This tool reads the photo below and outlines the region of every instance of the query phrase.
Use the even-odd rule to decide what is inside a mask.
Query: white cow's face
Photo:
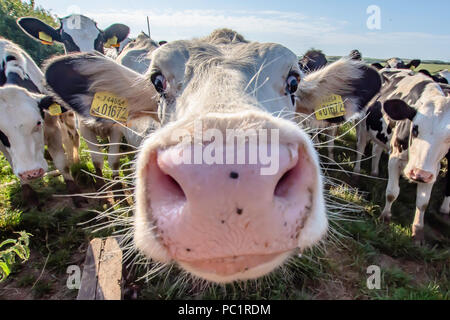
[[[60,19],[60,28],[56,29],[35,18],[29,17],[18,19],[18,25],[30,36],[46,43],[56,41],[64,44],[66,52],[91,52],[96,51],[104,53],[104,45],[114,38],[117,43],[109,43],[109,45],[120,45],[121,42],[126,39],[129,33],[129,27],[122,24],[113,24],[105,30],[98,29],[96,22],[84,15],[73,14],[64,18]]]
[[[134,241],[137,248],[148,258],[164,263],[176,263],[191,274],[210,281],[222,283],[257,278],[269,273],[281,265],[298,249],[302,250],[315,244],[325,235],[328,227],[318,157],[307,134],[291,120],[299,106],[308,113],[313,112],[320,100],[332,94],[338,94],[353,102],[344,120],[362,109],[357,102],[371,99],[379,90],[382,83],[378,73],[359,62],[345,60],[300,80],[296,55],[282,45],[250,43],[231,30],[218,30],[205,39],[172,42],[159,48],[153,54],[149,74],[144,77],[105,58],[94,55],[75,55],[56,59],[46,70],[46,81],[59,97],[80,114],[88,116],[93,92],[109,91],[129,100],[130,118],[141,113],[154,115],[157,111],[152,103],[157,99],[155,89],[162,95],[159,111],[164,125],[148,137],[140,149],[136,169],[136,207],[134,227]],[[369,81],[374,87],[363,85]],[[80,88],[80,92],[74,92],[73,88]]]
[[[410,178],[418,171],[422,173],[424,182],[433,183],[436,181],[440,167],[440,162],[445,156],[450,148],[450,97],[439,97],[429,101],[419,108],[411,126],[411,143],[409,153],[409,161],[404,171],[406,176]]]
[[[44,123],[38,106],[44,96],[31,94],[25,90],[14,86],[0,87],[0,110],[1,114],[0,121],[0,145],[1,149],[5,154],[11,165],[15,174],[25,182],[42,177],[48,168],[44,156],[44,136],[43,129]]]
[[[84,52],[89,52],[98,51],[103,52],[103,45],[102,32],[98,29],[97,25],[93,20],[81,15],[74,15],[67,17],[60,20],[62,37],[63,42],[68,52],[73,52],[77,51]]]

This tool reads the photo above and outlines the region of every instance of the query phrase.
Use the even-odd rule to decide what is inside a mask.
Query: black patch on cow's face
[[[396,139],[394,142],[394,146],[399,152],[400,153],[405,151],[409,149],[410,131],[412,122],[408,120],[403,120],[405,121],[400,121],[396,126],[396,133],[395,137]]]
[[[11,146],[8,138],[0,129],[0,142],[7,148],[11,148]]]
[[[373,67],[378,70],[380,70],[384,68],[380,63],[373,63],[372,66]]]
[[[422,81],[418,83],[417,83],[409,92],[404,99],[408,101],[410,104],[414,104],[419,100],[423,93],[425,89],[425,87],[431,82],[426,81]]]
[[[39,89],[36,86],[31,79],[27,78],[26,79],[22,79],[18,74],[14,72],[9,72],[6,78],[6,84],[15,85],[16,85],[25,89],[26,89],[31,92],[36,93],[40,93]]]
[[[65,49],[67,53],[80,52],[80,49],[76,44],[71,36],[67,33],[62,30],[64,29],[60,29],[61,35],[61,41],[64,45]]]
[[[388,137],[382,132],[383,130],[383,119],[382,108],[381,103],[378,101],[370,107],[368,111],[368,114],[366,119],[367,129],[368,130],[376,131],[377,133],[376,138],[381,142],[385,144],[387,144],[388,140]],[[388,134],[392,133],[392,129],[388,128]]]

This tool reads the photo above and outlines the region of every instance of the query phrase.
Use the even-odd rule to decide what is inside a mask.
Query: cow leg
[[[379,166],[380,162],[383,152],[383,148],[377,144],[375,142],[373,145],[372,155],[373,153],[372,164],[371,175],[375,177],[378,177],[379,175]]]
[[[110,138],[110,143],[108,161],[110,167],[113,172],[112,175],[114,181],[113,187],[113,191],[122,191],[122,185],[120,181],[119,171],[120,163],[120,156],[118,155],[120,151],[120,143],[123,137],[123,133],[121,129],[115,126],[111,131]],[[114,192],[114,199],[117,201],[121,199],[120,192]]]
[[[86,141],[90,152],[91,158],[93,162],[96,171],[95,186],[97,191],[101,189],[105,184],[103,177],[103,172],[104,156],[101,149],[98,145],[97,137],[94,131],[85,125],[81,123],[80,128],[81,134]]]
[[[353,172],[359,174],[361,170],[361,163],[368,141],[367,129],[366,131],[364,128],[364,123],[359,124],[356,129],[357,133],[357,150],[356,161],[355,166]]]
[[[59,132],[64,131],[64,127],[59,130],[56,126],[48,127],[47,125],[46,129],[45,134],[48,150],[51,157],[55,166],[59,171],[62,175],[64,179],[69,193],[76,195],[72,197],[74,203],[76,207],[81,207],[82,204],[88,202],[80,196],[81,192],[79,188],[75,183],[73,178],[70,172],[69,166],[69,162],[66,156],[63,146],[63,135]]]
[[[429,184],[419,183],[417,186],[416,210],[412,229],[412,233],[414,241],[418,243],[422,244],[424,240],[424,217],[430,198],[433,184]]]
[[[381,215],[381,218],[387,221],[389,221],[392,215],[391,211],[392,205],[398,197],[400,190],[399,184],[399,180],[401,173],[401,160],[398,158],[390,158],[388,166],[388,184],[386,190],[386,202],[385,207]]]
[[[450,213],[450,151],[446,156],[447,160],[447,164],[448,168],[447,169],[446,180],[446,184],[445,197],[443,202],[440,208],[440,212],[443,214],[449,215]]]
[[[76,118],[74,112],[67,112],[60,117],[65,126],[62,131],[63,143],[65,147],[68,157],[70,165],[74,164],[79,162],[79,157],[80,137],[78,132],[76,128]]]

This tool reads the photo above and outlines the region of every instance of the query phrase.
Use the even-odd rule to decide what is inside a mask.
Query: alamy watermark
[[[279,173],[280,163],[280,136],[279,129],[249,129],[245,130],[239,129],[226,129],[225,133],[221,130],[214,128],[203,130],[203,122],[199,120],[194,122],[194,132],[184,129],[177,129],[172,132],[171,139],[180,141],[180,152],[175,152],[171,153],[171,159],[174,164],[201,165],[256,165],[260,166],[260,174],[264,176],[273,175]]]
[[[375,5],[371,5],[367,8],[366,12],[369,16],[366,24],[368,29],[371,30],[381,30],[381,10],[379,6]]]
[[[367,279],[366,285],[369,290],[380,290],[381,288],[381,268],[376,265],[372,265],[367,268],[367,274],[370,275]]]

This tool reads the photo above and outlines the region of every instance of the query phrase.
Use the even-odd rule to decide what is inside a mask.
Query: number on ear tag
[[[342,97],[339,95],[332,95],[322,100],[318,107],[316,109],[315,114],[317,120],[323,120],[335,118],[343,116],[346,114],[345,106]]]
[[[90,115],[96,117],[103,118],[116,121],[122,123],[126,123],[128,118],[128,102],[127,100],[109,92],[97,92],[94,97],[91,107],[90,111]]]

